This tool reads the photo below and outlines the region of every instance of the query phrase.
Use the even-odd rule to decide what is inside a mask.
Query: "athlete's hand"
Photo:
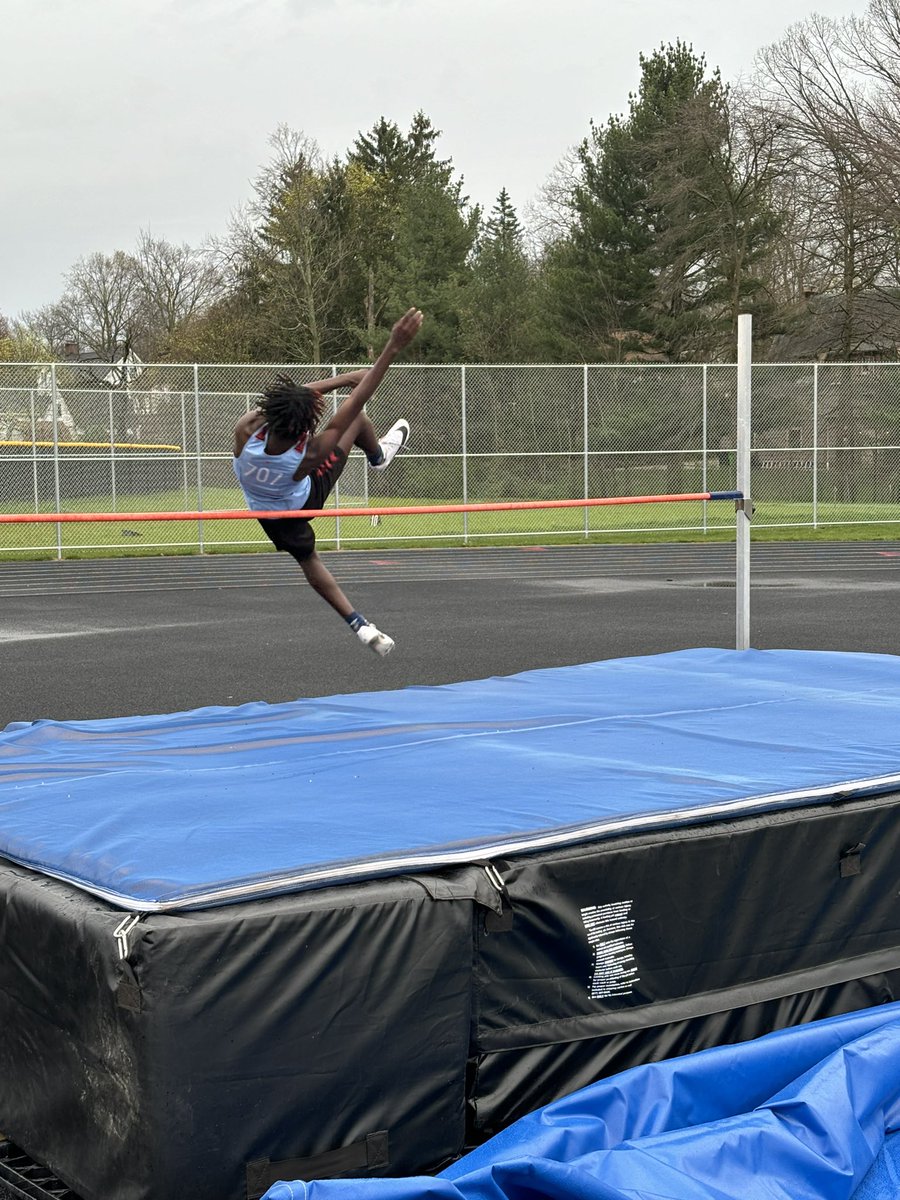
[[[423,314],[417,308],[410,308],[393,326],[390,341],[392,348],[399,350],[408,345],[416,336],[423,322]]]

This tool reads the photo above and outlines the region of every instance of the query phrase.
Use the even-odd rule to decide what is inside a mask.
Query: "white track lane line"
[[[132,636],[138,633],[143,633],[201,626],[209,623],[201,621],[185,621],[164,623],[121,626],[107,626],[88,629],[62,630],[55,631],[31,629],[24,627],[8,627],[0,626],[0,645],[29,641],[39,641],[118,634]]]

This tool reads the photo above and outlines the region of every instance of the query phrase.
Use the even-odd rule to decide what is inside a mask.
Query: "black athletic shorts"
[[[299,562],[309,558],[315,548],[315,535],[311,521],[301,518],[285,518],[281,519],[260,519],[259,523],[277,550],[289,553]],[[338,446],[311,475],[311,489],[303,508],[314,510],[324,508],[326,501],[343,470],[347,459],[346,453]]]

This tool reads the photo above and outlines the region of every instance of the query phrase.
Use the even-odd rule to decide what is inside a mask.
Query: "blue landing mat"
[[[900,657],[799,651],[696,650],[599,662],[443,686],[95,721],[12,723],[0,735],[0,855],[80,887],[123,908],[143,911],[207,905],[599,839],[620,834],[900,788]]]
[[[900,1004],[893,1004],[777,1032],[741,1045],[720,1047],[627,1071],[582,1089],[522,1119],[435,1177],[283,1182],[271,1186],[262,1200],[549,1200],[895,1200],[900,1192]]]

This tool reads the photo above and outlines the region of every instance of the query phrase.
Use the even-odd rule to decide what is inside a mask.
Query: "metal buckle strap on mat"
[[[246,1166],[247,1200],[258,1200],[273,1184],[282,1180],[330,1178],[344,1173],[357,1173],[388,1167],[390,1163],[389,1152],[389,1135],[386,1130],[369,1134],[359,1142],[305,1158],[301,1158],[272,1162],[266,1159],[252,1161]]]

